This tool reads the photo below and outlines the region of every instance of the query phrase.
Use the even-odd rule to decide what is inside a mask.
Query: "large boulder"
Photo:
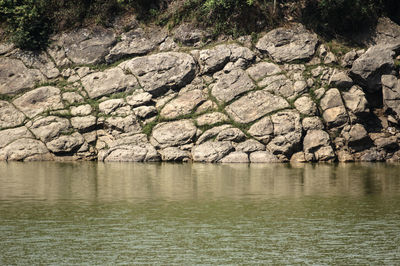
[[[247,154],[243,152],[239,152],[235,151],[237,152],[232,152],[219,161],[221,163],[249,163],[249,158],[248,154]]]
[[[354,114],[357,115],[363,114],[368,112],[369,111],[368,106],[368,102],[365,95],[364,91],[358,86],[352,86],[349,91],[342,92],[342,96],[347,109]]]
[[[264,90],[251,92],[232,103],[226,107],[226,111],[232,118],[235,122],[244,123],[249,123],[254,121],[269,113],[285,108],[289,107],[289,104],[286,100],[279,96],[274,95]]]
[[[10,57],[18,59],[22,61],[26,67],[32,71],[34,69],[39,70],[46,78],[51,79],[58,77],[60,73],[55,64],[46,52],[27,51],[16,49],[10,56]]]
[[[398,122],[399,120],[400,122],[400,80],[395,77],[396,76],[390,75],[384,75],[383,77],[382,75],[383,95],[383,101],[385,109],[390,111],[393,112]]]
[[[157,29],[153,29],[146,31],[141,28],[137,28],[139,29],[134,29],[121,35],[121,41],[116,44],[110,51],[109,55],[106,56],[107,63],[111,63],[116,61],[122,58],[130,56],[141,56],[147,54],[155,49],[160,44],[166,39],[167,35],[164,31]]]
[[[13,95],[19,94],[19,93],[33,88],[38,83],[46,80],[39,70],[33,69],[29,69],[24,65],[22,61],[16,59],[4,58],[0,58],[0,94]]]
[[[82,79],[82,84],[88,93],[90,98],[97,98],[119,92],[131,91],[139,87],[139,83],[134,75],[126,74],[124,72],[121,68],[117,67],[103,71],[105,72],[99,72],[93,73],[87,76]]]
[[[283,71],[282,70],[277,64],[276,64],[268,62],[260,62],[248,68],[246,71],[253,80],[258,81],[266,76],[275,75]]]
[[[67,135],[62,135],[58,137],[47,143],[46,144],[47,148],[52,152],[56,154],[64,154],[74,152],[78,150],[84,143],[84,139],[81,134],[77,133],[73,133],[75,134]]]
[[[277,62],[291,62],[297,60],[309,60],[315,53],[318,40],[317,35],[312,33],[307,30],[301,24],[296,24],[289,28],[283,27],[275,29],[269,32],[260,39],[256,45],[256,48],[263,52],[267,53]]]
[[[0,129],[3,128],[8,128],[15,127],[22,124],[23,123],[25,119],[25,115],[14,107],[14,106],[6,101],[1,101],[0,99]]]
[[[211,92],[214,97],[218,100],[222,102],[228,102],[232,100],[236,97],[248,91],[255,89],[256,87],[250,78],[246,73],[246,72],[240,69],[236,69],[226,73],[218,73],[213,76],[217,79],[216,83],[211,85]]]
[[[145,91],[154,94],[164,93],[170,89],[175,89],[180,88],[191,82],[195,75],[195,67],[196,65],[193,57],[185,53],[167,52],[141,57],[135,58],[120,64],[120,66],[123,70],[128,71],[136,76]]]
[[[31,132],[25,127],[23,126],[24,127],[12,128],[14,129],[1,130],[0,133],[0,149],[6,146],[12,142],[18,139],[27,138],[33,138],[33,136]]]
[[[371,47],[353,63],[350,73],[355,81],[356,81],[361,85],[366,87],[369,91],[374,92],[381,90],[381,76],[385,74],[392,74],[394,67],[394,62],[393,58],[395,54],[394,50],[399,49],[400,45],[395,45],[379,44]]]
[[[177,117],[190,114],[193,110],[207,99],[207,96],[202,90],[196,89],[191,91],[185,92],[181,94],[176,98],[172,100],[165,105],[161,111],[160,116],[170,119],[177,118]]]
[[[303,144],[303,148],[305,153],[309,160],[322,161],[326,161],[333,160],[335,157],[334,151],[330,145],[330,138],[327,132],[320,130],[309,130],[304,138]],[[308,153],[312,156],[307,156]]]
[[[234,148],[231,143],[232,142],[226,141],[208,141],[193,148],[192,151],[193,160],[196,162],[209,162],[209,163],[218,161],[224,157],[230,152],[234,150]]]
[[[161,123],[155,126],[153,129],[150,141],[157,148],[163,148],[184,145],[193,142],[197,131],[197,129],[193,122],[189,120],[180,120],[178,121]]]
[[[60,134],[68,132],[71,126],[70,127],[70,123],[67,118],[62,118],[54,116],[50,116],[48,117],[44,117],[37,120],[32,123],[29,128],[32,133],[39,139],[45,143],[50,141],[59,136]]]
[[[347,114],[346,109],[343,103],[341,95],[338,89],[332,88],[326,92],[324,96],[320,102],[320,106],[323,112],[323,117],[328,127],[335,127],[340,126],[348,122],[349,118]]]
[[[13,101],[13,104],[27,116],[31,118],[45,111],[61,109],[64,107],[61,97],[61,93],[59,89],[55,87],[49,86],[40,87],[24,94],[18,98]]]
[[[111,47],[116,41],[116,37],[114,32],[110,30],[99,27],[95,27],[90,29],[86,28],[81,29],[71,32],[65,33],[60,36],[56,36],[57,41],[55,45],[57,48],[51,49],[50,54],[57,55],[56,49],[64,50],[64,54],[61,52],[61,56],[66,58],[58,58],[58,56],[54,56],[56,61],[62,62],[62,59],[68,58],[73,64],[95,64],[103,62]]]
[[[2,149],[0,149],[0,161],[22,161],[43,160],[51,160],[52,158],[48,150],[45,145],[41,142],[37,140],[28,138],[22,138],[16,140],[8,145]]]
[[[258,121],[252,125],[248,131],[249,134],[251,135],[256,139],[265,144],[268,144],[271,139],[272,139],[273,135],[273,124],[270,116],[266,116]]]
[[[208,33],[189,23],[184,23],[179,26],[173,31],[173,36],[176,41],[185,45],[189,45],[191,46],[203,41],[203,39],[209,36],[209,34]]]

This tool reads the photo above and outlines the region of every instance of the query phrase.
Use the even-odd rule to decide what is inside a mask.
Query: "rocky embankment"
[[[9,44],[0,44],[0,160],[57,160],[148,161],[242,162],[379,161],[398,161],[400,157],[399,145],[400,141],[400,82],[396,58],[400,51],[400,27],[382,18],[374,35],[368,38],[369,47],[362,50],[352,50],[340,57],[329,51],[316,35],[298,24],[273,30],[263,35],[253,47],[250,37],[201,47],[207,33],[184,26],[169,34],[161,29],[132,26],[131,31],[98,28],[82,29],[56,36],[47,51],[37,54],[15,49]]]

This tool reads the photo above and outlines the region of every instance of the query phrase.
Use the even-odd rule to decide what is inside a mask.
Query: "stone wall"
[[[111,161],[184,161],[233,163],[238,162],[261,163],[265,162],[364,161],[400,160],[399,144],[400,140],[400,82],[396,58],[400,50],[400,36],[381,42],[375,37],[374,45],[365,50],[353,50],[339,57],[322,44],[317,35],[306,30],[302,25],[294,24],[289,27],[275,29],[267,33],[253,46],[249,36],[226,42],[205,45],[201,43],[207,33],[199,31],[184,32],[184,28],[170,34],[158,28],[143,29],[137,26],[127,32],[120,32],[116,29],[90,28],[55,36],[51,46],[45,52],[35,53],[14,49],[10,44],[0,44],[0,160],[88,160]]]

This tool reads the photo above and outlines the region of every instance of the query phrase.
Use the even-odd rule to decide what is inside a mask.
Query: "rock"
[[[195,67],[196,65],[194,59],[190,55],[183,53],[171,52],[167,52],[131,59],[120,64],[120,67],[126,71],[129,71],[137,77],[144,90],[152,94],[162,94],[171,89],[179,89],[192,81],[195,74]]]
[[[25,91],[33,88],[37,83],[45,81],[45,77],[41,74],[39,70],[32,69],[28,69],[20,60],[7,58],[0,58],[0,94],[11,95],[15,95]]]
[[[203,91],[198,89],[186,92],[180,95],[176,98],[167,103],[161,111],[160,115],[165,118],[172,119],[182,116],[190,114],[193,110],[207,99],[207,97]]]
[[[400,80],[398,80],[395,76],[391,75],[383,75],[382,77],[383,93],[383,102],[385,109],[391,111],[395,114],[397,121],[400,121]]]
[[[246,65],[251,62],[255,59],[256,56],[254,52],[248,48],[246,47],[240,46],[236,44],[229,44],[228,47],[231,51],[230,61],[233,62],[240,61],[242,60],[244,64],[244,66],[248,66]]]
[[[215,75],[216,79],[216,83],[211,85],[211,92],[214,97],[218,100],[222,102],[228,102],[232,100],[236,97],[248,91],[255,89],[256,87],[255,85],[246,73],[246,72],[240,69],[236,69],[228,73],[218,73]]]
[[[376,27],[374,27],[373,32],[367,35],[367,39],[363,40],[364,43],[368,45],[375,44],[382,44],[395,43],[399,41],[400,39],[400,26],[389,19],[390,18],[384,17],[380,17],[378,20]]]
[[[177,49],[178,47],[177,43],[174,42],[173,38],[169,37],[167,37],[164,42],[160,44],[159,49],[160,53],[161,52],[173,51]]]
[[[46,144],[47,148],[52,152],[57,154],[58,153],[70,153],[78,150],[83,144],[84,143],[84,139],[81,134],[77,133],[75,133],[71,135],[62,135]]]
[[[38,138],[42,141],[46,143],[52,140],[56,137],[63,133],[67,133],[70,128],[70,124],[67,118],[61,118],[54,116],[50,116],[48,117],[44,117],[37,120],[32,123],[29,128],[32,133]]]
[[[313,159],[316,161],[331,161],[335,159],[335,154],[330,144],[330,139],[328,133],[322,130],[309,130],[304,138],[303,144],[303,148],[305,153],[313,154]]]
[[[225,122],[229,120],[229,119],[225,114],[218,112],[214,112],[210,113],[207,113],[202,115],[197,118],[196,119],[196,124],[199,126],[214,125],[216,124]]]
[[[221,159],[234,149],[232,145],[229,141],[217,142],[213,141],[209,141],[196,146],[192,149],[192,153],[193,159],[196,162],[210,162],[208,163],[220,161],[219,160]]]
[[[323,112],[323,117],[329,128],[330,127],[335,127],[340,126],[348,122],[349,119],[341,97],[339,90],[334,87],[326,92],[324,96],[320,102],[320,106]]]
[[[186,45],[192,46],[202,41],[210,35],[206,32],[191,24],[187,23],[182,23],[184,24],[179,25],[173,32],[174,39],[178,42],[183,44]]]
[[[345,54],[342,60],[341,65],[343,67],[352,67],[352,66],[354,62],[357,58],[358,56],[355,50],[351,50],[351,51]]]
[[[232,118],[235,122],[244,123],[249,123],[256,120],[261,117],[269,113],[285,108],[289,107],[288,102],[281,97],[272,94],[266,91],[263,90],[251,92],[232,103],[226,107],[226,111]]]
[[[51,160],[52,158],[49,152],[44,144],[40,141],[28,138],[21,138],[11,143],[4,148],[0,150],[0,161],[22,161],[43,160]]]
[[[107,118],[104,123],[104,127],[112,129],[115,130],[121,133],[140,133],[142,128],[141,127],[138,121],[135,116],[131,115],[124,117],[119,117],[115,116]]]
[[[383,161],[384,159],[384,158],[383,154],[377,151],[377,150],[373,148],[368,150],[367,150],[361,153],[360,155],[361,155],[358,159],[359,161],[364,162],[372,162]]]
[[[324,126],[320,118],[316,116],[312,116],[314,117],[307,117],[303,119],[302,123],[303,129],[307,131],[310,130],[321,130],[325,127]]]
[[[317,108],[315,103],[307,96],[300,96],[294,103],[294,105],[299,112],[304,115],[315,115],[317,111]]]
[[[25,127],[20,127],[16,128],[10,129],[0,131],[0,149],[4,148],[4,147],[18,139],[27,138],[33,138],[33,136],[31,132]]]
[[[290,161],[292,163],[304,163],[308,161],[306,160],[304,152],[298,152],[296,153],[295,153],[291,156]]]
[[[72,127],[80,131],[85,131],[92,128],[93,127],[97,124],[97,119],[95,116],[89,115],[91,116],[79,117],[75,117],[71,118],[71,123]]]
[[[199,114],[210,111],[215,111],[218,107],[216,103],[210,100],[207,100],[199,106],[196,110],[195,114]]]
[[[369,112],[368,106],[368,102],[362,89],[358,86],[352,86],[350,90],[346,92],[343,92],[342,95],[344,101],[347,109],[353,113],[353,114],[358,115]]]
[[[55,110],[64,108],[61,98],[60,90],[55,87],[48,86],[44,87],[40,87],[26,93],[13,101],[13,104],[27,116],[31,118],[45,111],[51,110]]]
[[[56,67],[56,66],[49,56],[44,52],[39,52],[27,51],[16,49],[10,56],[17,59],[21,60],[27,68],[32,69],[36,69],[40,71],[46,78],[50,79],[54,79],[60,75],[60,71]]]
[[[298,149],[301,141],[302,133],[302,127],[300,121],[300,116],[297,112],[293,111],[281,111],[271,116],[271,120],[273,124],[274,137],[267,145],[267,149],[275,155],[280,155],[284,156],[288,158]]]
[[[156,49],[156,47],[160,44],[166,39],[167,35],[164,31],[157,29],[149,29],[147,32],[140,28],[137,28],[125,33],[121,34],[121,41],[116,44],[110,51],[105,59],[107,63],[112,63],[122,58],[130,56],[141,56],[147,54]]]
[[[71,115],[76,116],[86,116],[91,114],[92,112],[92,107],[88,104],[84,104],[86,105],[72,106],[70,110],[71,110]]]
[[[280,162],[278,158],[268,151],[258,151],[250,153],[250,162],[253,163],[276,163]]]
[[[119,67],[108,69],[103,72],[98,72],[91,74],[87,76],[82,79],[82,84],[88,93],[91,99],[97,98],[115,93],[122,92],[129,92],[139,87],[139,83],[137,81],[135,76],[127,74]]]
[[[0,129],[5,128],[10,128],[15,127],[21,125],[24,121],[25,119],[25,115],[14,107],[13,105],[5,101],[0,101]]]
[[[347,133],[345,129],[344,129],[342,133],[343,137],[349,142],[349,145],[359,143],[368,138],[368,134],[363,125],[359,124],[354,124],[356,125],[352,125],[348,131]]]
[[[229,141],[238,142],[242,141],[246,138],[245,134],[239,129],[237,128],[225,128],[227,129],[223,129],[221,132],[220,131],[216,137],[216,140],[219,141]]]
[[[283,27],[275,29],[269,32],[258,41],[255,47],[262,52],[266,52],[277,62],[291,62],[297,60],[308,60],[315,54],[318,41],[318,39],[316,35],[308,31],[301,24],[296,24],[289,28],[283,28]]]
[[[213,73],[220,70],[230,61],[231,51],[227,45],[219,45],[211,49],[203,50],[202,49],[199,53],[199,63],[201,68],[201,72],[202,74]]]
[[[328,52],[325,57],[324,60],[324,64],[332,64],[337,63],[337,59],[335,55],[331,52]]]
[[[341,162],[353,162],[354,160],[354,159],[350,152],[345,150],[341,150],[337,152],[338,161]]]
[[[1,43],[0,44],[0,55],[3,55],[8,53],[12,51],[15,47],[13,43],[9,42],[3,42]]]
[[[235,148],[235,150],[239,152],[250,153],[257,151],[265,151],[265,145],[264,145],[257,141],[253,139],[249,139],[245,141],[238,144]]]
[[[374,140],[374,143],[378,149],[383,149],[389,151],[394,151],[398,150],[399,146],[399,144],[396,136],[391,136],[390,137],[378,138]]]
[[[85,100],[84,99],[81,95],[76,92],[66,92],[62,94],[62,100],[66,102],[68,103],[66,104],[72,104],[81,103]]]
[[[334,74],[332,76],[329,82],[329,84],[340,89],[348,89],[353,85],[353,81],[346,73],[341,71]]]
[[[98,27],[95,27],[90,29],[86,28],[76,30],[76,31],[65,33],[60,36],[53,37],[57,40],[56,44],[64,49],[65,53],[65,57],[72,61],[72,63],[81,65],[88,64],[97,64],[103,62],[105,57],[116,40],[115,34],[110,30]],[[62,57],[56,56],[56,61],[62,61]],[[49,54],[56,53],[55,48]]]
[[[216,137],[221,131],[225,129],[233,127],[230,125],[220,125],[222,126],[218,126],[205,131],[198,139],[196,142],[197,145],[199,145],[211,139]]]
[[[219,161],[221,163],[249,163],[249,157],[246,153],[242,152],[232,152],[230,153]]]
[[[176,147],[169,147],[159,151],[160,154],[163,161],[186,161],[190,159],[190,154],[188,151],[184,151]]]
[[[107,115],[112,113],[117,109],[125,105],[125,103],[124,99],[111,99],[100,103],[98,106],[98,109],[100,113],[103,113]]]
[[[253,80],[258,81],[264,77],[278,74],[282,72],[281,68],[276,64],[268,62],[261,62],[252,66],[246,70],[248,74]]]
[[[146,105],[150,103],[152,98],[152,96],[150,93],[146,92],[138,92],[126,97],[126,101],[129,105],[133,107],[137,107],[142,105]]]
[[[138,117],[142,119],[144,119],[152,117],[156,115],[157,115],[157,109],[153,106],[141,106],[133,109],[134,114]]]
[[[163,148],[184,145],[193,142],[197,131],[197,129],[191,120],[180,120],[178,121],[161,123],[155,126],[153,129],[150,141],[157,148]]]
[[[256,139],[265,144],[268,144],[271,139],[272,139],[273,135],[273,124],[271,118],[268,116],[261,119],[252,125],[248,131],[248,133],[254,137]]]
[[[384,44],[371,47],[361,56],[354,62],[352,67],[350,73],[357,82],[361,85],[366,87],[371,92],[375,92],[380,90],[381,86],[381,76],[387,74],[391,74],[394,69],[394,62],[393,58],[395,54],[394,51],[395,47],[388,45],[382,45]]]

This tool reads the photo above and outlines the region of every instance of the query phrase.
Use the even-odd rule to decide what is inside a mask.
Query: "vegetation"
[[[101,24],[105,26],[111,25],[112,21],[116,16],[129,13],[134,13],[138,19],[148,22],[155,22],[161,25],[168,25],[170,29],[184,22],[194,23],[201,27],[211,28],[215,35],[223,33],[237,36],[243,34],[251,34],[255,37],[257,32],[286,23],[285,18],[291,17],[297,21],[301,21],[323,34],[332,36],[348,34],[366,27],[372,27],[379,16],[383,14],[387,15],[397,22],[400,22],[400,1],[396,0],[254,0],[80,0],[76,1],[68,0],[0,0],[0,24],[6,27],[10,40],[23,49],[37,50],[46,47],[51,33],[90,24]]]

